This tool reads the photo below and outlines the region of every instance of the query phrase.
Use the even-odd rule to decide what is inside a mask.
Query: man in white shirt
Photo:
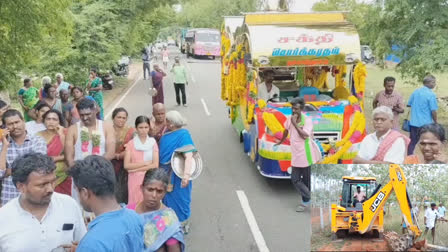
[[[424,234],[425,237],[429,229],[430,231],[431,229],[432,239],[433,239],[432,242],[434,245],[435,234],[435,230],[436,220],[438,219],[442,221],[447,221],[443,217],[439,215],[439,213],[436,208],[436,203],[431,203],[431,207],[426,209],[424,218],[424,222],[426,227]]]
[[[81,210],[77,203],[69,196],[53,192],[56,177],[54,173],[55,165],[51,157],[43,154],[33,153],[29,153],[16,159],[13,164],[12,174],[12,178],[15,185],[20,192],[20,196],[10,201],[0,209],[0,251],[15,252],[23,251],[42,252],[48,252],[58,248],[70,248],[73,243],[79,242],[86,232],[86,227],[82,217]]]
[[[262,99],[266,101],[266,102],[270,99],[274,98],[276,94],[279,98],[280,96],[280,92],[279,88],[274,85],[273,86],[274,75],[274,71],[269,69],[263,72],[264,78],[264,82],[260,83],[258,86],[258,99]]]
[[[356,164],[402,164],[406,156],[406,152],[409,141],[409,138],[405,136],[398,131],[392,129],[394,116],[392,111],[389,107],[383,106],[373,109],[373,123],[375,130],[375,132],[366,136],[361,143],[358,154],[353,161]]]

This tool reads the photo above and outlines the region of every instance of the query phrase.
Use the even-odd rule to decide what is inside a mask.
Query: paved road
[[[268,250],[263,251],[310,251],[310,212],[298,213],[294,211],[299,198],[289,180],[273,180],[262,177],[251,162],[248,156],[243,153],[239,138],[231,125],[227,115],[227,109],[224,102],[220,100],[220,62],[204,59],[188,59],[182,58],[182,62],[187,66],[190,82],[187,88],[187,95],[188,107],[176,107],[172,78],[170,74],[164,79],[165,104],[168,110],[177,109],[188,119],[188,126],[194,141],[203,158],[205,169],[193,186],[192,221],[191,230],[186,238],[188,251],[260,251],[257,242],[263,237]],[[142,114],[149,115],[152,109],[150,97],[147,93],[146,83],[140,78],[118,105],[127,108],[130,113],[130,119],[128,123],[132,124],[135,117]],[[260,231],[254,236],[236,191],[246,196],[251,210]],[[172,47],[170,57],[179,52]],[[206,105],[209,115],[203,105]]]

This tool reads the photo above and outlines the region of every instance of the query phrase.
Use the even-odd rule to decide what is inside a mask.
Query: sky
[[[311,12],[312,6],[317,2],[319,2],[319,0],[294,0],[290,7],[290,11],[293,12]]]

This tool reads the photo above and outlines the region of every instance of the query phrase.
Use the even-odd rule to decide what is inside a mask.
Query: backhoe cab
[[[331,225],[332,239],[341,238],[348,233],[355,233],[364,234],[371,231],[377,238],[381,237],[384,230],[383,223],[383,219],[384,213],[383,209],[385,204],[392,192],[395,192],[401,211],[407,226],[411,233],[411,243],[417,239],[422,233],[412,218],[411,211],[412,207],[406,190],[407,180],[400,166],[391,164],[389,167],[389,182],[383,186],[380,184],[376,185],[376,179],[371,177],[343,177],[343,188],[340,203],[340,205],[332,204],[331,211],[332,220]],[[354,195],[359,186],[366,196],[362,202],[356,202]]]

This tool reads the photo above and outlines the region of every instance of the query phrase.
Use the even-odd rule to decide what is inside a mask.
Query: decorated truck
[[[289,140],[276,145],[284,130],[285,122],[292,114],[290,101],[296,97],[303,97],[306,102],[305,113],[313,119],[313,139],[320,148],[323,158],[318,162],[327,164],[350,163],[357,153],[357,144],[361,142],[365,134],[365,118],[363,112],[363,100],[365,87],[366,67],[360,60],[360,41],[355,27],[347,21],[344,13],[329,12],[325,13],[246,13],[241,27],[230,27],[231,22],[225,18],[221,30],[222,59],[221,96],[229,108],[229,117],[243,144],[245,151],[263,176],[273,178],[290,178],[291,170],[291,154]],[[263,70],[274,70],[274,85],[280,89],[280,96],[266,101],[258,98],[258,86],[263,84]]]

